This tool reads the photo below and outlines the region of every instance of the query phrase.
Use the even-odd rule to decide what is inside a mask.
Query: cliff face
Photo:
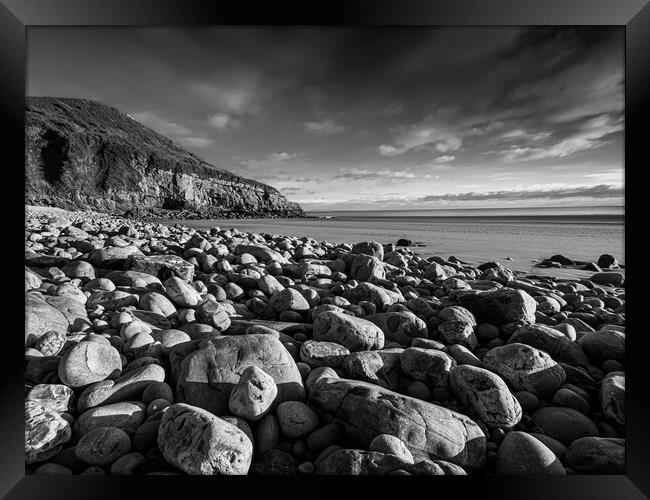
[[[42,97],[27,97],[26,101],[25,152],[26,183],[25,202],[32,205],[51,205],[69,209],[90,209],[107,212],[141,211],[151,209],[187,210],[215,216],[304,216],[299,204],[289,201],[274,188],[256,181],[240,177],[211,165],[177,146],[173,142],[113,108],[90,100]]]

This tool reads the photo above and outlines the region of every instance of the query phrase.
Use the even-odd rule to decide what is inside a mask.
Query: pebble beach
[[[555,257],[539,273],[511,269],[503,261],[467,262],[461,258],[417,255],[417,247],[397,245],[397,241],[320,242],[307,235],[292,236],[237,230],[230,221],[201,229],[121,218],[98,213],[27,206],[25,224],[25,457],[27,474],[204,475],[424,475],[625,474],[625,275],[614,256],[602,255],[593,271],[565,272]]]

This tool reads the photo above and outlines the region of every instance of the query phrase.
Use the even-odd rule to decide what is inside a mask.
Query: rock
[[[90,280],[95,279],[95,271],[93,267],[90,263],[83,261],[75,261],[67,264],[60,269],[65,273],[66,276],[72,279],[79,278],[84,278]]]
[[[86,304],[87,307],[92,308],[100,306],[107,310],[116,310],[122,307],[136,306],[138,304],[139,298],[137,294],[127,292],[122,290],[108,291],[97,290],[91,293]]]
[[[619,267],[617,259],[613,256],[609,254],[602,254],[598,259],[597,264],[599,267],[604,269],[617,268]]]
[[[558,458],[551,450],[540,441],[531,435],[524,432],[512,431],[507,433],[497,452],[496,463],[496,473],[500,475],[519,475],[540,474],[565,475],[566,471]]]
[[[528,345],[519,343],[513,343],[491,349],[483,359],[483,367],[499,375],[516,391],[526,390],[540,397],[546,397],[554,393],[566,380],[566,374],[563,368],[557,363],[545,352]]]
[[[230,328],[232,321],[221,303],[220,303],[210,299],[202,302],[196,309],[195,314],[197,322],[213,327],[217,332],[221,332]]]
[[[346,357],[351,352],[340,344],[333,342],[329,342],[308,340],[303,342],[300,351],[300,359],[306,363],[311,367],[328,366],[335,368],[340,367]]]
[[[50,331],[67,332],[69,325],[66,316],[58,309],[47,303],[40,294],[28,293],[25,296],[25,347],[30,347],[34,346],[39,338]]]
[[[319,315],[314,322],[313,333],[313,339],[320,341],[329,341],[341,344],[352,352],[369,350],[374,349],[381,349],[384,344],[384,335],[381,329],[372,322],[333,311],[328,311]]]
[[[366,448],[377,435],[389,434],[401,439],[412,453],[424,453],[457,464],[467,470],[480,470],[483,466],[485,458],[485,436],[477,424],[467,417],[453,411],[364,382],[343,379],[323,378],[309,388],[309,405],[328,416],[334,422],[340,425],[346,437],[353,443]]]
[[[115,427],[127,431],[134,431],[144,422],[146,406],[144,403],[131,401],[132,402],[121,402],[93,408],[86,411],[79,416],[74,425],[74,431],[76,436],[80,437],[93,429],[100,427]]]
[[[362,282],[356,287],[344,292],[342,296],[353,304],[357,304],[362,301],[366,301],[374,303],[376,307],[380,310],[395,303],[402,303],[406,301],[400,292],[388,290],[382,287],[366,282]]]
[[[129,437],[123,430],[113,427],[98,427],[84,434],[76,445],[75,453],[78,459],[92,465],[103,466],[111,464],[131,450],[131,441]]]
[[[266,414],[257,424],[255,435],[255,445],[256,453],[261,454],[274,448],[280,442],[280,428],[277,418],[272,414]]]
[[[67,338],[64,332],[53,330],[46,333],[37,340],[34,347],[44,355],[42,356],[54,356],[60,353],[66,342]]]
[[[83,341],[78,343],[68,350],[60,361],[57,374],[63,383],[73,388],[78,388],[119,375],[122,365],[119,352],[110,345],[98,342]]]
[[[400,239],[398,239],[396,243],[396,246],[412,246],[413,244],[411,240],[402,238]]]
[[[291,288],[286,288],[273,294],[270,299],[268,305],[272,309],[277,313],[288,311],[304,312],[309,310],[310,308],[309,304],[300,292]]]
[[[532,415],[533,422],[542,429],[546,435],[555,439],[567,447],[574,441],[582,437],[593,436],[598,436],[598,430],[596,426],[588,417],[577,411],[571,408],[547,406],[538,410]]]
[[[123,247],[111,246],[92,251],[87,260],[94,266],[99,268],[122,269],[128,258],[135,256],[140,257],[144,257],[139,248],[133,245],[129,245]]]
[[[587,437],[583,437],[572,442],[571,446],[568,448],[566,460],[569,467],[578,473],[587,474],[625,474],[625,440],[616,438]]]
[[[132,452],[124,455],[116,460],[111,466],[110,472],[114,475],[127,476],[135,475],[138,467],[144,459],[144,454],[137,452]]]
[[[25,401],[32,401],[59,413],[67,412],[71,409],[74,398],[74,393],[71,388],[61,384],[40,384],[33,387],[29,392]]]
[[[604,414],[611,419],[620,425],[625,425],[625,372],[610,372],[603,379],[600,391],[601,406]]]
[[[508,340],[508,344],[517,343],[526,344],[546,352],[556,361],[585,367],[589,365],[587,358],[579,345],[567,338],[563,333],[544,325],[524,325],[516,330]]]
[[[550,261],[557,262],[562,265],[567,265],[571,266],[576,265],[574,261],[564,256],[557,254],[559,255],[554,255],[549,258],[548,260]]]
[[[471,349],[475,349],[477,342],[472,325],[463,321],[446,321],[438,325],[438,331],[441,339],[446,345],[460,344],[464,345]]]
[[[165,289],[170,299],[175,306],[183,308],[192,308],[196,306],[201,302],[202,298],[198,291],[180,278],[176,276],[172,276],[163,282]]]
[[[174,275],[187,282],[191,282],[194,275],[194,265],[188,262],[176,255],[151,255],[147,256],[139,255],[132,255],[124,264],[124,269],[141,272],[154,276],[163,281]]]
[[[240,255],[247,253],[254,256],[255,258],[264,262],[277,262],[281,264],[284,264],[288,262],[280,253],[263,245],[251,245],[239,244],[234,249],[235,255]]]
[[[360,242],[353,245],[351,251],[352,254],[362,254],[371,256],[376,258],[380,261],[382,261],[384,256],[384,251],[383,247],[380,243],[376,242]]]
[[[299,371],[292,357],[279,340],[269,335],[252,335],[215,337],[207,340],[201,348],[190,353],[180,360],[170,360],[172,373],[178,371],[176,396],[179,401],[203,408],[217,415],[227,414],[230,393],[239,380],[241,374],[248,366],[257,366],[273,378],[278,388],[278,394],[272,406],[272,410],[283,401],[300,400],[304,399],[304,389]]]
[[[55,410],[36,401],[28,400],[25,403],[25,458],[26,464],[30,464],[47,460],[58,453],[61,449],[63,444],[69,441],[72,435],[71,430],[70,423],[65,419]]]
[[[561,388],[553,395],[552,402],[553,406],[571,408],[582,413],[587,414],[589,413],[589,403],[585,398],[578,393],[568,388]]]
[[[400,365],[403,372],[413,379],[425,382],[431,390],[440,389],[445,390],[449,390],[449,376],[452,368],[456,365],[456,361],[449,355],[441,351],[416,347],[410,347],[402,352],[400,358]]]
[[[273,476],[290,475],[294,475],[298,474],[298,464],[290,453],[276,449],[272,449],[267,451],[256,458],[250,466],[249,475],[269,475]]]
[[[269,410],[278,392],[278,390],[273,378],[258,367],[253,365],[248,367],[243,371],[239,380],[230,394],[229,399],[229,408],[232,413],[248,420],[256,421],[263,417]]]
[[[403,349],[384,349],[376,351],[366,351],[353,353],[347,356],[344,361],[342,367],[344,374],[349,378],[369,382],[393,390],[398,390],[402,372],[400,365],[400,357]]]
[[[506,384],[499,376],[485,369],[469,365],[460,365],[451,369],[450,378],[450,384],[453,392],[464,407],[468,408],[472,414],[477,415],[488,427],[505,428],[512,428],[521,420],[522,410],[518,401],[510,392]]]
[[[297,401],[286,401],[278,405],[276,413],[279,425],[282,432],[287,438],[294,440],[306,437],[318,427],[319,421],[318,417],[312,409],[304,403]]]
[[[625,276],[623,273],[610,271],[606,272],[597,273],[593,274],[589,279],[594,283],[601,285],[608,285],[619,286],[623,284],[625,280]]]
[[[33,475],[71,475],[73,474],[72,470],[66,467],[57,464],[51,463],[47,463],[40,466],[34,470]]]
[[[350,271],[350,276],[354,279],[361,281],[371,281],[376,278],[381,279],[385,279],[385,270],[380,259],[369,255],[359,254],[354,259]]]
[[[393,454],[382,453],[375,451],[369,451],[350,449],[338,449],[316,464],[316,474],[321,475],[385,475],[389,473],[403,468],[410,465]]]
[[[615,360],[621,363],[625,363],[625,334],[614,330],[600,330],[593,332],[585,332],[577,342],[589,359],[593,361],[595,365],[601,365],[605,361],[611,359]]]
[[[155,382],[163,382],[165,378],[165,371],[163,367],[155,364],[149,364],[139,368],[133,369],[125,373],[115,380],[105,380],[94,384],[88,387],[81,393],[77,406],[80,411],[97,406],[110,404],[122,401],[131,400],[139,400],[146,387]]]
[[[171,406],[163,413],[157,440],[159,449],[168,462],[191,475],[243,475],[247,473],[251,463],[253,451],[252,443],[245,433],[233,425],[200,408],[180,403]]]
[[[438,315],[441,321],[451,322],[456,321],[460,321],[468,324],[472,326],[476,326],[477,324],[474,315],[470,311],[463,307],[457,306],[449,306],[441,309]]]
[[[394,436],[387,434],[380,434],[372,440],[369,446],[369,451],[373,451],[395,455],[404,462],[413,464],[415,462],[411,453],[402,441]]]
[[[379,313],[366,316],[364,319],[373,323],[381,329],[384,335],[385,340],[397,342],[409,346],[413,338],[426,338],[428,334],[426,323],[411,312],[403,311],[393,312]]]
[[[497,326],[521,320],[534,322],[535,318],[536,302],[529,294],[522,290],[501,289],[494,291],[487,291],[481,292],[469,291],[465,292],[461,291],[455,296],[459,305],[471,311],[479,323],[489,323]]]

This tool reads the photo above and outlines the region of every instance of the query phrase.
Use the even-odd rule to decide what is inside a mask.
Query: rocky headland
[[[138,218],[164,218],[168,219],[266,217],[303,217],[304,213],[298,204],[289,201],[274,188],[263,183],[237,176],[228,171],[211,165],[114,108],[91,100],[47,97],[27,97],[25,113],[25,167],[26,181],[25,204],[51,206],[74,210],[89,210]]]
[[[389,474],[394,475],[525,474],[624,474],[625,439],[625,275],[614,269],[577,280],[516,273],[494,261],[472,266],[451,258],[420,258],[411,249],[388,242],[327,243],[308,238],[248,233],[217,227],[200,231],[88,213],[28,209],[25,226],[25,455],[28,474],[203,475],[242,474]]]

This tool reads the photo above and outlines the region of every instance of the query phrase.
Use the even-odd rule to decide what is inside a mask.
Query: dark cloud
[[[418,198],[416,201],[421,202],[444,201],[470,201],[503,200],[562,199],[584,197],[597,199],[604,198],[617,198],[623,196],[624,192],[622,187],[610,185],[600,184],[602,185],[542,190],[507,190],[488,192],[479,192],[451,193],[440,195],[431,195]]]

